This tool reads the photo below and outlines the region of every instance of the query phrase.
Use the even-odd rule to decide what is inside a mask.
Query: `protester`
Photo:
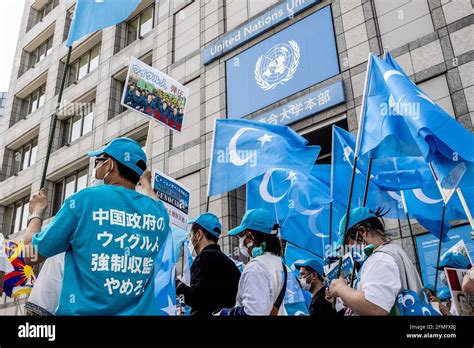
[[[47,258],[43,265],[39,274],[35,281],[34,285],[25,305],[26,312],[28,316],[50,316],[54,314],[59,302],[62,284],[65,258],[65,253],[60,253],[60,254]]]
[[[94,179],[105,184],[84,189],[67,198],[60,210],[49,224],[40,233],[43,217],[48,205],[46,191],[42,189],[33,195],[29,205],[30,213],[25,239],[25,261],[30,264],[37,263],[65,251],[64,276],[58,308],[54,311],[56,315],[152,315],[157,313],[154,298],[153,265],[159,251],[169,232],[169,217],[162,203],[135,191],[135,187],[146,167],[146,156],[138,143],[128,138],[116,138],[102,149],[87,154],[95,158],[95,170]],[[149,179],[141,181],[146,192],[152,191],[150,183]]]
[[[191,281],[189,287],[178,280],[176,290],[177,295],[184,295],[184,300],[185,304],[191,307],[191,315],[210,315],[219,308],[234,306],[240,277],[240,272],[234,262],[222,252],[217,243],[222,229],[219,219],[213,213],[204,213],[195,220],[191,221],[191,229],[189,239],[197,256],[194,260],[191,266]]]
[[[272,215],[266,209],[253,209],[247,211],[240,225],[228,232],[230,236],[239,236],[239,245],[242,255],[252,258],[246,265],[240,279],[238,289],[235,308],[224,308],[215,314],[226,316],[265,315],[286,315],[286,311],[282,303],[286,289],[287,269],[280,256],[281,252],[280,240],[277,235],[277,224]]]
[[[402,248],[390,240],[384,228],[383,215],[380,209],[374,212],[364,206],[350,210],[347,236],[349,244],[364,244],[364,253],[368,256],[361,268],[356,290],[347,285],[344,279],[334,279],[330,285],[329,296],[341,298],[348,310],[346,315],[385,315],[396,312],[395,305],[397,295],[403,290],[412,290],[422,298],[422,285],[421,280],[414,266]],[[345,215],[341,220],[339,226],[340,234],[344,233]]]
[[[309,307],[309,312],[310,316],[316,316],[335,315],[336,311],[333,309],[332,304],[325,299],[325,294],[326,288],[324,285],[324,277],[323,265],[321,261],[316,259],[308,259],[301,262],[296,262],[295,266],[299,271],[299,279],[302,289],[311,293],[311,301]]]

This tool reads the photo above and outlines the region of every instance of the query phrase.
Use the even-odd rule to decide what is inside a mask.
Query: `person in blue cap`
[[[170,230],[168,213],[151,188],[150,172],[143,180],[143,175],[146,168],[146,156],[138,143],[128,138],[116,138],[101,150],[88,153],[94,159],[95,179],[105,184],[86,188],[66,198],[60,210],[48,225],[42,230],[42,222],[48,203],[44,188],[32,196],[29,207],[30,211],[25,240],[26,256],[25,261],[30,264],[41,262],[46,258],[65,252],[64,274],[59,303],[54,315],[157,315],[154,297],[153,264]],[[135,188],[139,180],[148,196],[137,192]]]
[[[335,315],[336,313],[335,309],[333,309],[332,304],[326,300],[325,295],[326,288],[324,285],[324,279],[323,262],[320,260],[315,258],[313,259],[308,259],[301,262],[296,262],[295,266],[299,271],[299,281],[302,289],[311,293],[311,299],[309,307],[309,312],[310,316],[320,316]]]
[[[345,315],[386,315],[396,312],[395,302],[398,294],[405,290],[413,290],[421,299],[423,295],[423,288],[420,277],[415,267],[403,249],[395,243],[392,243],[384,228],[383,213],[380,209],[373,211],[365,207],[359,207],[349,211],[348,229],[342,244],[359,244],[363,246],[363,251],[367,257],[360,270],[356,289],[352,288],[341,278],[332,280],[329,291],[329,298],[339,297],[348,309]],[[340,235],[343,235],[347,217],[343,216],[339,225]]]
[[[223,253],[217,243],[222,229],[221,224],[217,216],[211,213],[207,212],[200,215],[197,219],[190,221],[191,227],[189,238],[194,250],[197,255],[191,266],[191,276],[190,287],[177,280],[176,295],[184,295],[184,300],[185,304],[191,307],[191,315],[202,315],[211,316],[213,312],[222,307],[230,307],[234,306],[240,277],[240,271],[232,260]]]
[[[239,246],[241,255],[252,258],[246,265],[240,278],[235,307],[222,309],[216,314],[224,316],[267,315],[287,315],[286,311],[282,302],[286,290],[285,277],[289,273],[280,256],[281,252],[280,240],[277,235],[277,224],[274,217],[265,209],[251,209],[246,212],[240,225],[228,232],[230,236],[239,236]]]

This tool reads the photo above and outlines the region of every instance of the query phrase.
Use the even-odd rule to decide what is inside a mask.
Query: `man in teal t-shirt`
[[[144,180],[139,180],[146,168],[146,155],[135,141],[125,138],[116,138],[103,149],[87,154],[95,158],[95,179],[104,181],[104,184],[84,189],[66,199],[60,210],[51,222],[40,232],[43,215],[47,205],[47,199],[43,189],[32,197],[30,204],[30,216],[25,239],[25,246],[37,252],[37,258],[27,257],[27,262],[34,263],[66,251],[63,283],[56,315],[154,315],[157,311],[154,300],[153,264],[169,232],[169,217],[165,208],[154,194],[148,177]],[[136,192],[134,187],[140,181],[149,196]]]

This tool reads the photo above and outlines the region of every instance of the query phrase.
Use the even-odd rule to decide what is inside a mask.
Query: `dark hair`
[[[318,271],[309,266],[304,266],[312,271],[309,273],[315,273],[317,277],[318,280],[323,281],[324,281],[324,278],[317,272]]]
[[[281,254],[281,249],[280,240],[276,234],[269,234],[249,229],[247,231],[251,232],[254,237],[256,244],[257,247],[266,242],[265,249],[266,252],[270,252],[276,255],[280,256]]]
[[[192,228],[191,228],[194,234],[199,228],[203,233],[205,237],[209,240],[213,241],[213,242],[217,243],[219,238],[214,235],[197,223],[193,223]],[[214,232],[220,233],[220,231],[216,231]]]
[[[385,230],[385,224],[383,218],[388,212],[389,210],[384,211],[382,207],[378,207],[375,211],[369,210],[375,214],[375,217],[371,217],[360,222],[351,227],[347,232],[347,236],[353,240],[357,239],[358,233],[358,229],[363,226],[367,231],[371,230],[376,232],[383,237],[389,237]]]
[[[129,181],[135,185],[139,182],[140,178],[140,175],[130,168],[124,165],[111,156],[106,156],[111,158],[116,162],[119,174],[121,177]],[[140,169],[145,170],[146,170],[146,164],[143,160],[139,160],[136,164]]]

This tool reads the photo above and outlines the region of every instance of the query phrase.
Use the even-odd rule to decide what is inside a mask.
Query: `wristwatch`
[[[28,218],[27,225],[28,226],[31,220],[35,218],[36,218],[40,219],[41,223],[43,220],[43,214],[33,213],[31,214],[30,214]]]

